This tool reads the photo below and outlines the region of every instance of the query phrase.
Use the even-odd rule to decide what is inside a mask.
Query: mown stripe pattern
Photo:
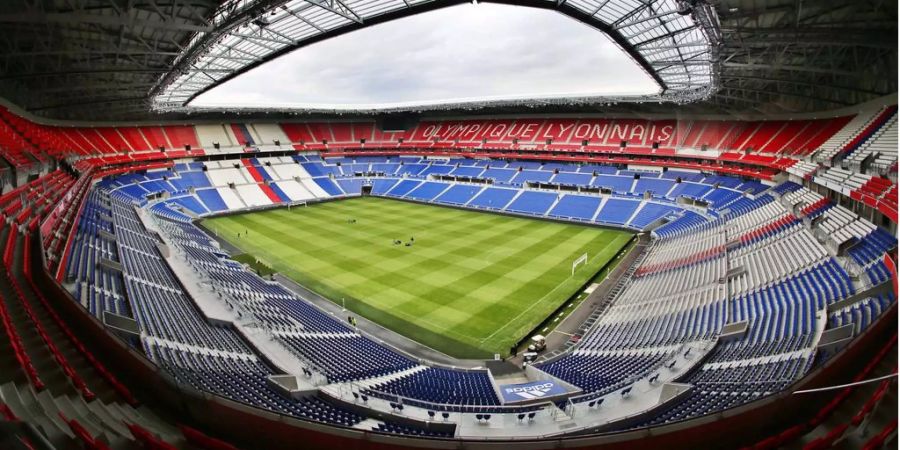
[[[377,198],[358,198],[299,207],[248,213],[205,220],[204,226],[269,266],[340,304],[344,297],[348,308],[381,324],[443,352],[461,357],[485,357],[495,353],[506,354],[511,346],[553,312],[628,242],[632,233],[578,225],[528,219]],[[571,261],[587,251],[590,263],[571,276]],[[394,240],[407,242],[415,238],[413,246],[395,245]]]

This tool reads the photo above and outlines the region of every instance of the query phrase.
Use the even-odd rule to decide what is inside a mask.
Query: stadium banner
[[[568,393],[566,388],[555,381],[549,380],[542,380],[526,383],[500,385],[500,389],[502,400],[504,404],[523,402],[532,402],[538,400],[547,399]]]

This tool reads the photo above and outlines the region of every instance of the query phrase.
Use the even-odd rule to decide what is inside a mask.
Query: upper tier
[[[574,162],[646,166],[660,166],[699,170],[775,181],[783,170],[865,203],[896,222],[896,191],[889,177],[896,172],[897,105],[860,107],[859,113],[819,119],[761,121],[673,119],[546,118],[441,120],[425,120],[404,131],[383,131],[375,120],[348,122],[233,123],[87,127],[39,125],[0,106],[0,167],[4,159],[16,169],[32,173],[52,159],[78,160],[76,168],[86,171],[87,167],[251,151],[314,151],[336,156],[361,153],[388,154],[407,152],[452,156],[554,160]],[[841,168],[850,172],[834,172],[829,168]]]

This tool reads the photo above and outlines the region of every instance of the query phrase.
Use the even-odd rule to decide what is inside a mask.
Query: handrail
[[[515,413],[541,411],[548,407],[556,408],[554,402],[548,401],[524,405],[484,405],[462,404],[441,403],[418,399],[361,385],[358,380],[337,384],[339,391],[343,397],[348,388],[351,395],[354,393],[373,397],[403,405],[407,405],[434,411],[463,412],[488,412],[500,414],[505,413]]]
[[[613,393],[625,386],[632,385],[641,379],[665,366],[671,360],[671,356],[680,354],[688,345],[688,342],[683,342],[673,351],[669,355],[669,357],[664,359],[649,370],[640,374],[634,374],[616,384],[616,388],[591,392],[568,398],[570,404],[580,403],[608,395]]]

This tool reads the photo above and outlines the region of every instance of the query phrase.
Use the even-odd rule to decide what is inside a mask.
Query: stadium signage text
[[[564,394],[567,392],[565,388],[553,381],[547,380],[518,384],[502,385],[500,389],[504,403],[513,403],[552,397]]]
[[[516,139],[526,142],[534,141],[541,142],[551,139],[558,142],[564,142],[574,140],[617,144],[621,141],[637,144],[649,145],[654,142],[669,143],[675,132],[675,124],[670,121],[624,121],[590,120],[578,121],[519,121],[507,122],[503,121],[483,122],[472,121],[423,124],[421,133],[424,140],[447,140],[476,141],[486,139],[490,141],[505,141]]]

